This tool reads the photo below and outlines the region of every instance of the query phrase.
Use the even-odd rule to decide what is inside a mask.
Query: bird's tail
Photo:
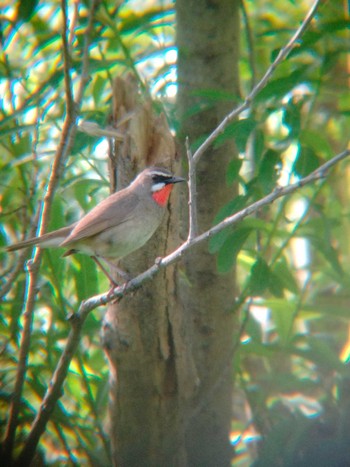
[[[34,237],[17,243],[6,247],[6,251],[10,252],[14,251],[28,247],[35,246],[39,246],[44,248],[51,247],[57,247],[67,238],[74,227],[74,224],[69,226],[50,232],[38,237]]]

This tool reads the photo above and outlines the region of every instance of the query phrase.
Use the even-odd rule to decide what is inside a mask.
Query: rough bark
[[[223,276],[217,275],[215,260],[205,245],[197,248],[176,266],[168,268],[132,296],[128,296],[108,308],[103,330],[104,344],[110,363],[110,428],[113,461],[118,467],[147,466],[229,466],[232,455],[228,438],[231,419],[232,375],[231,371],[234,318],[231,312],[235,294],[234,273]],[[217,90],[237,94],[237,71],[238,1],[210,2],[181,0],[177,4],[178,11],[179,77],[179,106],[182,117],[183,135],[188,135],[192,142],[210,132],[235,102],[215,101],[210,108],[185,120],[186,111],[202,99],[191,96],[194,90]],[[132,110],[134,115],[126,124],[118,127],[118,131],[125,131],[125,141],[113,147],[111,169],[118,168],[114,178],[120,188],[127,184],[134,173],[155,162],[179,172],[173,147],[169,150],[169,137],[160,137],[164,144],[158,144],[159,137],[155,136],[160,126],[154,119],[151,107],[139,104],[136,98],[130,98],[130,89],[118,82],[115,89],[114,125]],[[199,165],[198,180],[198,216],[201,230],[210,226],[219,208],[234,196],[234,189],[225,187],[225,175],[228,161],[235,157],[234,146],[226,145],[219,149],[208,151]],[[121,266],[132,274],[141,271],[151,264],[157,256],[163,255],[179,244],[179,232],[186,236],[187,220],[187,200],[183,188],[175,187],[171,199],[168,216],[157,233],[145,247],[125,260]],[[179,218],[179,195],[182,190],[182,219]]]
[[[151,284],[146,284],[132,296],[127,296],[119,303],[109,305],[103,328],[103,340],[110,364],[110,425],[112,456],[115,465],[131,467],[136,466],[185,465],[179,447],[183,445],[180,414],[178,396],[178,386],[175,367],[175,350],[170,315],[176,293],[174,289],[173,267],[161,273]],[[130,179],[147,165],[158,165],[171,168],[175,173],[180,173],[175,161],[175,146],[164,116],[157,116],[153,110],[150,102],[140,100],[135,82],[130,77],[126,81],[117,79],[115,83],[112,124],[124,133],[124,140],[114,144],[111,150],[111,169],[114,173],[112,179],[116,180],[119,189],[129,183]],[[156,257],[164,255],[178,244],[175,240],[179,222],[176,215],[175,203],[180,188],[176,187],[172,194],[168,212],[159,230],[146,246],[123,261],[120,266],[132,275],[145,269],[155,261]],[[171,227],[169,218],[177,228]]]

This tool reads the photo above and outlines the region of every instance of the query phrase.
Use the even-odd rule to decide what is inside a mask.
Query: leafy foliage
[[[1,164],[1,211],[0,246],[4,246],[36,233],[37,219],[64,124],[67,98],[62,41],[63,19],[61,2],[53,0],[48,2],[20,1],[6,8],[3,13],[0,83],[2,94],[0,125]],[[141,82],[140,75],[146,72],[151,87],[160,77],[165,89],[167,80],[162,73],[168,73],[173,65],[162,58],[173,39],[173,11],[168,5],[134,12],[128,4],[116,9],[115,2],[104,2],[97,10],[94,22],[94,32],[89,49],[89,79],[79,118],[104,126],[110,112],[112,81],[116,75],[130,70]],[[62,251],[44,251],[40,272],[28,359],[28,365],[17,427],[16,449],[18,453],[34,419],[65,345],[70,328],[69,318],[83,300],[108,288],[108,283],[89,258],[82,256],[62,258]],[[109,444],[105,422],[107,414],[108,371],[99,336],[103,313],[102,309],[87,318],[78,352],[71,363],[63,393],[40,443],[40,450],[47,463],[61,463],[109,465]],[[49,230],[55,229],[73,222],[108,194],[107,164],[104,140],[78,132],[63,175],[59,181],[49,221]],[[15,383],[23,334],[23,307],[27,292],[27,256],[1,252],[1,284],[2,288],[1,319],[1,399],[2,439],[8,418],[8,410]],[[75,94],[80,84],[84,57],[85,32],[90,12],[89,2],[66,2],[71,28],[68,32],[70,76]],[[157,61],[162,60],[164,67],[159,78]]]
[[[346,464],[350,461],[346,447],[349,440],[344,423],[344,412],[349,410],[344,392],[338,389],[348,384],[349,314],[343,307],[348,301],[348,201],[343,188],[348,184],[345,167],[339,167],[321,182],[277,203],[260,213],[255,223],[250,224],[251,231],[248,240],[241,244],[238,254],[238,273],[242,287],[242,295],[237,302],[241,304],[242,326],[238,339],[242,342],[236,356],[237,388],[244,390],[248,419],[234,423],[234,433],[241,431],[237,448],[242,460],[251,453],[249,437],[254,436],[261,448],[254,465],[323,465]],[[346,86],[346,58],[343,51],[346,29],[342,10],[334,6],[322,10],[317,26],[307,32],[299,45],[257,97],[247,119],[255,121],[245,147],[243,165],[238,179],[243,193],[251,200],[271,191],[278,184],[285,184],[307,175],[347,144],[344,136],[349,130],[349,120],[342,111],[341,87]],[[248,6],[255,38],[256,71],[259,76],[269,64],[269,57],[259,53],[262,37],[268,38],[271,45],[281,46],[281,16],[277,28],[270,19],[269,25],[253,20],[257,12],[255,4]],[[229,256],[224,242],[217,252],[218,267],[223,272]],[[332,53],[336,53],[331,65],[329,60]],[[289,25],[292,11],[288,9]]]

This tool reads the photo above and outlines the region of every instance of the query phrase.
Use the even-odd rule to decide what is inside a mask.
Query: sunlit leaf
[[[276,300],[268,300],[267,305],[271,310],[273,320],[276,326],[276,330],[281,341],[282,345],[286,345],[292,336],[292,327],[295,316],[295,304],[284,299],[279,300],[275,299]]]

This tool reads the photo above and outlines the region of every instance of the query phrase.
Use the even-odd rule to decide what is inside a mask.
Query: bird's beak
[[[173,176],[172,177],[168,179],[166,183],[169,184],[173,184],[181,182],[185,182],[186,180],[185,178]]]

